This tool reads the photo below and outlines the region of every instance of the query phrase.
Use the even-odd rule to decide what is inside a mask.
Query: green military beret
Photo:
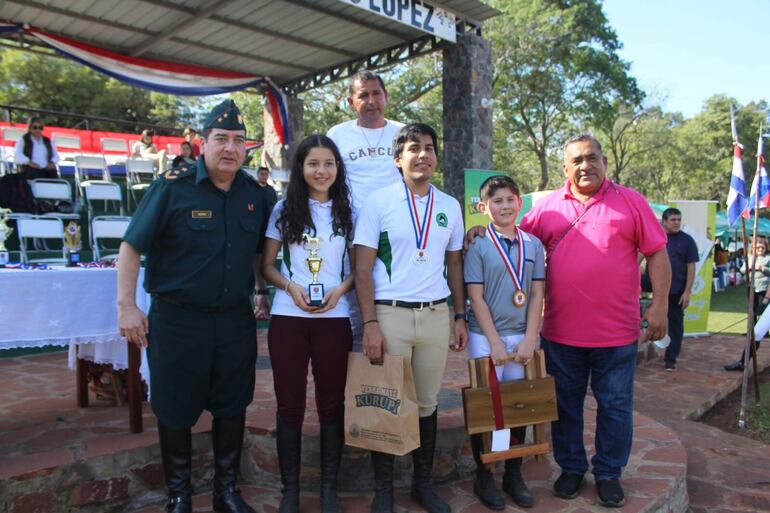
[[[206,118],[203,127],[205,129],[211,129],[216,128],[228,130],[246,130],[241,114],[239,109],[233,100],[225,100],[213,108]]]

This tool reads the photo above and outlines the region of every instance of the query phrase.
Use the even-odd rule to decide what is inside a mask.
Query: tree
[[[676,191],[681,190],[685,178],[678,171],[682,153],[673,136],[673,130],[682,123],[681,115],[663,112],[659,107],[645,109],[644,115],[639,117],[632,130],[626,130],[621,142],[624,149],[622,167],[613,162],[613,156],[610,157],[610,164],[613,169],[619,168],[623,173],[623,183],[637,190],[650,200],[661,202],[665,202],[673,197],[682,197]],[[619,171],[616,179],[622,178]]]
[[[135,87],[100,74],[81,64],[61,57],[44,55],[3,48],[0,56],[0,103],[23,107],[111,118],[180,128],[196,121],[205,99],[197,97],[183,97],[158,93]],[[106,121],[98,121],[91,125],[92,129],[123,131],[138,131],[141,127]],[[46,123],[59,126],[85,128],[81,120],[65,116],[47,115]],[[24,121],[28,115],[21,109],[15,121]]]
[[[230,96],[237,104],[240,110],[246,126],[248,137],[253,139],[262,140],[264,131],[263,114],[265,100],[264,96],[252,91],[242,91],[231,93]]]
[[[634,79],[628,75],[628,65],[618,57],[617,52],[621,45],[602,11],[601,4],[595,0],[499,0],[491,3],[503,13],[489,22],[487,33],[493,44],[493,62],[495,67],[494,90],[495,107],[499,112],[495,119],[501,126],[496,132],[502,138],[495,141],[495,150],[507,146],[528,150],[536,156],[540,171],[537,189],[545,189],[549,182],[549,160],[553,156],[556,144],[576,122],[600,119],[610,111],[613,102],[622,99],[633,104],[640,102],[643,96]]]
[[[742,106],[734,99],[723,95],[716,95],[707,99],[701,112],[674,129],[673,134],[677,146],[682,153],[675,164],[677,173],[685,178],[681,192],[685,198],[691,198],[717,200],[724,204],[729,188],[733,151],[730,127],[729,109],[731,104],[736,108],[736,121],[739,139],[743,146],[743,166],[747,184],[747,191],[750,186],[756,166],[757,137],[760,123],[766,123],[770,110],[765,100]]]
[[[609,161],[609,176],[616,183],[626,183],[622,178],[622,172],[636,160],[648,153],[655,153],[672,144],[670,129],[677,123],[673,115],[663,113],[661,108],[657,106],[647,107],[630,105],[623,103],[617,103],[612,107],[612,111],[603,121],[605,126],[598,126],[596,130],[604,146],[604,152]]]

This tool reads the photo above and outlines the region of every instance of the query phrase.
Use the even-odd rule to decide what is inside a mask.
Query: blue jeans
[[[632,343],[623,346],[606,348],[583,348],[564,345],[541,338],[541,347],[545,350],[547,370],[554,377],[555,381],[559,420],[551,424],[554,458],[564,472],[583,475],[589,468],[583,439],[584,423],[584,405],[589,377],[593,394],[598,404],[595,443],[595,454],[591,461],[595,480],[620,478],[623,467],[627,464],[631,448],[633,433],[633,404],[634,380],[637,358],[637,343]]]

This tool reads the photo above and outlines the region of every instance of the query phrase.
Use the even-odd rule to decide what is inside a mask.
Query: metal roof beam
[[[211,15],[208,19],[230,26],[254,33],[269,36],[281,40],[289,41],[313,49],[321,49],[348,58],[359,58],[365,55],[358,52],[353,52],[348,49],[331,46],[284,33],[261,27],[257,27],[252,25],[218,15]],[[159,6],[165,8],[189,15],[194,14],[195,10],[188,7],[170,2],[167,0],[139,0],[157,7]]]
[[[154,32],[124,24],[98,18],[80,13],[76,13],[60,8],[51,6],[30,0],[7,0],[7,1],[42,10],[42,11],[92,23],[96,25],[117,29],[133,33],[152,37],[156,36]],[[171,40],[188,46],[204,49],[227,55],[232,55],[250,60],[303,71],[311,71],[315,68],[290,63],[284,60],[278,60],[239,51],[228,48],[223,48],[177,37],[170,37]],[[112,47],[111,49],[122,54],[126,49]]]
[[[206,19],[212,14],[221,8],[232,3],[236,0],[214,0],[209,6],[189,14],[182,18],[153,37],[148,39],[134,50],[131,54],[134,58],[143,54],[158,43],[169,39],[183,29],[198,21]]]
[[[338,81],[349,77],[362,69],[374,70],[402,62],[421,55],[425,55],[441,49],[449,43],[431,35],[427,35],[419,39],[394,46],[363,58],[353,60],[330,67],[281,84],[282,88],[288,93],[294,95]]]
[[[138,34],[149,36],[155,36],[154,32],[134,27],[128,25],[99,18],[71,11],[51,5],[45,4],[31,0],[5,0],[9,3],[12,3],[31,8],[38,9],[44,12],[68,17],[77,20],[85,21],[106,27],[118,29]]]
[[[305,46],[312,49],[320,49],[343,56],[347,58],[354,58],[364,56],[359,52],[352,52],[348,50],[293,36],[281,32],[254,26],[238,21],[229,19],[221,16],[211,16],[210,19],[217,21],[221,23],[254,33],[265,35],[281,40],[285,40],[297,44]]]
[[[394,36],[405,41],[411,38],[410,34],[400,31],[385,29],[380,25],[373,23],[344,16],[335,12],[332,12],[308,1],[302,0],[282,0],[283,2],[299,6],[306,9],[311,10],[320,14],[374,31],[391,36]]]

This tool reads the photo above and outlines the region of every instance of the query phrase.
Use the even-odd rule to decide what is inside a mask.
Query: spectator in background
[[[180,146],[181,154],[175,157],[172,162],[172,169],[183,171],[190,169],[193,169],[196,163],[196,159],[193,155],[193,146],[188,141],[183,141]]]
[[[46,178],[57,178],[56,166],[60,159],[59,155],[55,146],[49,138],[43,135],[44,123],[40,117],[31,117],[28,122],[28,131],[17,142],[15,149],[15,163],[19,168],[19,172],[26,173],[25,179]]]
[[[159,150],[152,140],[155,133],[153,129],[144,129],[141,133],[141,139],[133,144],[132,149],[132,158],[139,158],[156,161],[159,173],[164,173],[166,170],[166,150]]]
[[[667,236],[667,252],[671,266],[672,276],[668,302],[668,333],[670,337],[670,343],[665,352],[665,370],[671,372],[676,371],[676,362],[681,350],[684,328],[684,310],[689,306],[691,291],[695,276],[696,263],[699,259],[697,245],[692,237],[681,230],[682,215],[679,209],[671,207],[662,212],[662,225]]]
[[[272,206],[277,202],[277,194],[275,190],[272,186],[268,184],[268,180],[270,175],[270,170],[264,166],[259,166],[257,173],[257,181],[260,187],[262,187],[264,191],[270,199]]]
[[[715,239],[714,254],[714,265],[715,265],[719,282],[719,286],[720,290],[724,290],[727,285],[727,278],[729,267],[729,252],[725,249],[723,247],[719,238]]]
[[[200,149],[197,140],[198,133],[193,127],[189,126],[184,129],[183,136],[186,142],[190,144],[192,148],[192,157],[197,158],[200,154]]]
[[[59,156],[55,146],[50,139],[42,135],[44,125],[40,117],[31,117],[28,123],[28,130],[17,142],[15,149],[15,163],[18,168],[18,172],[0,177],[0,207],[10,209],[16,213],[36,213],[34,198],[27,180],[33,180],[39,178],[58,178],[56,166],[59,160]]]

